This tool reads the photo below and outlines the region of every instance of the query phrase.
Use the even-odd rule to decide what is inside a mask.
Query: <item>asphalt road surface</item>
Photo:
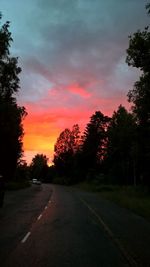
[[[63,186],[44,184],[42,186],[34,185],[30,188],[16,192],[9,192],[6,196],[4,207],[0,212],[0,266],[3,267],[129,267],[136,267],[138,266],[149,267],[150,259],[149,253],[150,235],[150,224],[141,218],[124,209],[122,209],[111,203],[101,199],[94,194],[82,192],[72,188]],[[142,251],[140,256],[139,251]]]

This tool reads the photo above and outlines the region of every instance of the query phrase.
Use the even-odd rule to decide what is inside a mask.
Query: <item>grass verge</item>
[[[98,185],[90,183],[80,183],[78,187],[83,190],[89,191],[92,192],[97,192],[99,196],[114,202],[122,207],[128,208],[137,214],[149,220],[150,222],[150,193],[148,193],[148,189],[146,187],[136,186],[138,187],[128,186],[124,186],[104,185]]]
[[[17,182],[13,181],[6,184],[6,190],[18,190],[26,188],[30,186],[30,185],[29,181],[25,181]]]

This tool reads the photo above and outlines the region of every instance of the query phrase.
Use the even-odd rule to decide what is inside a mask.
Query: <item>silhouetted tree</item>
[[[138,144],[138,161],[139,171],[141,178],[145,183],[150,185],[150,163],[149,165],[150,159],[150,34],[149,27],[144,27],[146,28],[142,31],[139,30],[131,36],[129,38],[129,47],[127,50],[127,56],[126,60],[129,66],[132,66],[140,69],[142,73],[139,81],[135,82],[133,89],[129,91],[128,96],[128,100],[133,103],[132,109],[136,119],[138,127],[137,126]],[[148,12],[150,12],[150,4],[147,5]]]
[[[60,134],[58,138],[54,147],[54,164],[59,176],[66,176],[66,183],[74,183],[74,176],[73,174],[75,166],[75,156],[77,152],[79,144],[80,136],[80,132],[78,124],[75,124],[72,128],[72,130],[71,130],[67,128],[62,132]]]
[[[48,159],[46,155],[42,154],[36,154],[32,160],[30,167],[30,175],[33,180],[34,178],[42,181],[46,178],[48,170]]]
[[[59,174],[61,175],[65,175],[67,174],[69,170],[67,170],[71,167],[70,165],[72,161],[73,151],[73,140],[70,129],[66,128],[63,132],[61,132],[58,138],[54,147],[54,162],[55,166],[57,169]]]
[[[51,183],[56,181],[54,181],[56,177],[56,170],[54,165],[51,166],[50,165],[47,169],[47,172],[45,177],[44,175],[43,182],[46,183]]]
[[[22,120],[25,116],[26,112],[24,107],[18,107],[16,99],[14,94],[18,92],[19,88],[20,88],[18,75],[21,71],[21,69],[18,65],[18,58],[10,56],[10,52],[9,50],[11,42],[13,41],[9,29],[9,23],[8,21],[3,25],[1,26],[0,31],[0,154],[1,152],[0,159],[0,173],[8,180],[12,179],[14,175],[17,164],[21,157],[23,152],[22,145],[22,138],[24,133],[23,131]],[[0,22],[1,20],[1,13],[0,15]]]
[[[90,171],[91,170],[95,170],[95,171],[101,166],[106,154],[107,138],[107,129],[110,119],[108,116],[104,116],[100,111],[96,111],[91,117],[90,121],[87,125],[82,138],[82,143],[81,147],[80,156],[81,167],[84,171],[86,173]]]
[[[80,140],[81,142],[80,137],[80,129],[78,124],[74,124],[76,125],[73,125],[71,133],[73,142],[73,150],[74,154],[78,151],[80,144]]]
[[[114,112],[109,126],[108,129],[108,138],[107,153],[108,171],[111,176],[114,182],[122,184],[125,184],[132,183],[133,185],[134,179],[135,158],[136,159],[133,148],[134,149],[136,142],[136,136],[135,132],[136,126],[135,121],[132,114],[127,112],[127,110],[121,104],[118,108],[118,110]]]
[[[29,181],[29,167],[26,162],[27,161],[21,160],[19,164],[18,163],[15,175],[15,180],[18,182],[23,182],[21,181],[28,183]]]

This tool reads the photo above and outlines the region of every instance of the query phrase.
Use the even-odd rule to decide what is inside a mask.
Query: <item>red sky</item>
[[[24,141],[24,145],[25,155],[29,164],[35,154],[40,153],[46,154],[49,159],[49,164],[52,164],[54,145],[61,131],[63,131],[66,127],[71,128],[74,124],[78,123],[82,132],[89,121],[90,117],[96,110],[100,110],[106,115],[111,116],[113,111],[116,110],[120,103],[124,104],[127,108],[129,105],[127,102],[126,97],[122,94],[109,98],[95,98],[92,93],[87,93],[84,89],[80,87],[76,84],[72,84],[67,87],[65,96],[63,93],[63,99],[60,93],[57,97],[56,96],[55,90],[50,91],[46,99],[42,99],[38,104],[26,104],[28,115],[24,121],[24,128],[25,132]],[[78,95],[79,98],[83,98],[81,104],[76,107],[76,106],[65,107],[65,102],[67,103],[73,95]],[[50,105],[48,109],[48,103],[55,102],[58,97],[60,102],[59,107],[54,107]],[[90,104],[86,105],[88,101]]]

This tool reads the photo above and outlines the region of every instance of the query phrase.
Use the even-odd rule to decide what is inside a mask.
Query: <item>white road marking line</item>
[[[21,243],[25,243],[29,236],[30,236],[31,232],[28,232],[22,240]]]
[[[45,206],[45,210],[49,207]]]
[[[42,216],[42,215],[41,213],[37,219],[38,220],[40,220]]]

